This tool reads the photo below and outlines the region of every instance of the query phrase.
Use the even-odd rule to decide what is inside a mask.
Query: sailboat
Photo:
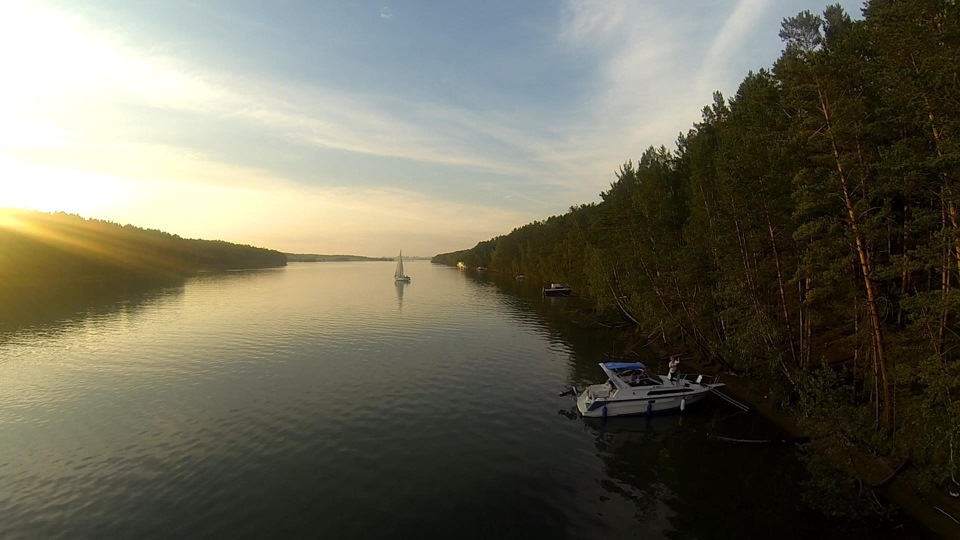
[[[397,264],[394,277],[395,277],[395,282],[410,282],[412,279],[404,274],[402,253],[401,249]]]

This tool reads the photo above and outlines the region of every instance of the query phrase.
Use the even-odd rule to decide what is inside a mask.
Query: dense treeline
[[[960,9],[954,0],[870,0],[864,7],[862,20],[853,20],[838,6],[829,6],[820,17],[806,11],[783,21],[780,34],[786,47],[772,69],[748,74],[731,100],[717,94],[692,129],[679,137],[675,149],[649,148],[636,163],[626,162],[600,203],[573,207],[568,213],[522,227],[465,252],[437,256],[436,262],[467,261],[499,271],[570,283],[582,294],[595,298],[600,309],[619,311],[648,335],[684,339],[701,357],[755,377],[774,387],[815,437],[818,455],[841,455],[853,487],[860,479],[847,450],[852,444],[875,454],[913,460],[927,487],[956,487],[960,454],[960,200],[960,79]],[[832,485],[836,496],[844,494],[843,485]]]
[[[492,255],[500,239],[505,237],[498,237],[490,240],[479,242],[475,247],[471,249],[436,255],[431,260],[431,262],[445,264],[450,266],[454,266],[461,262],[469,267],[489,266]]]
[[[110,281],[120,279],[164,279],[181,277],[204,271],[285,266],[287,256],[277,251],[219,241],[187,239],[167,233],[61,213],[52,214],[0,208],[0,281],[9,286],[78,281]]]

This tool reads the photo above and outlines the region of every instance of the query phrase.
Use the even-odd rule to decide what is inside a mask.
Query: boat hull
[[[546,296],[570,296],[573,294],[572,289],[568,286],[553,283],[548,287],[544,287],[542,290],[542,294]]]
[[[572,290],[568,289],[542,289],[542,295],[547,296],[573,296]]]
[[[702,387],[680,395],[666,396],[631,396],[624,398],[606,398],[598,397],[594,398],[588,395],[588,391],[584,391],[577,399],[577,409],[583,417],[605,417],[638,415],[679,410],[699,401],[709,392],[709,387]]]

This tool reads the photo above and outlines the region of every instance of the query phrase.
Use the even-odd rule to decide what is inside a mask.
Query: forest
[[[277,251],[220,241],[185,239],[173,234],[61,213],[48,213],[11,209],[0,209],[0,280],[6,288],[69,282],[90,283],[137,279],[176,279],[202,272],[235,269],[286,266],[286,256]]]
[[[813,439],[806,459],[824,509],[847,512],[867,490],[852,455],[867,455],[909,465],[924,492],[957,493],[960,453],[960,137],[960,8],[954,0],[869,0],[856,20],[838,6],[830,6],[820,15],[805,11],[783,20],[780,31],[784,49],[772,68],[748,73],[732,98],[716,94],[692,128],[678,137],[674,148],[650,147],[635,161],[624,162],[599,202],[571,207],[567,213],[529,224],[464,251],[437,255],[433,262],[487,267],[492,271],[568,283],[602,312],[617,313],[645,337],[686,344],[700,359],[763,382]]]

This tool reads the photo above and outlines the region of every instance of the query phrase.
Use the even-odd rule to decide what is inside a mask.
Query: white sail
[[[404,273],[402,257],[402,250],[400,256],[397,263],[395,273],[395,278],[400,278],[404,277]]]
[[[410,281],[410,278],[404,274],[402,254],[402,250],[401,249],[395,272],[395,277],[394,275],[396,281]]]

